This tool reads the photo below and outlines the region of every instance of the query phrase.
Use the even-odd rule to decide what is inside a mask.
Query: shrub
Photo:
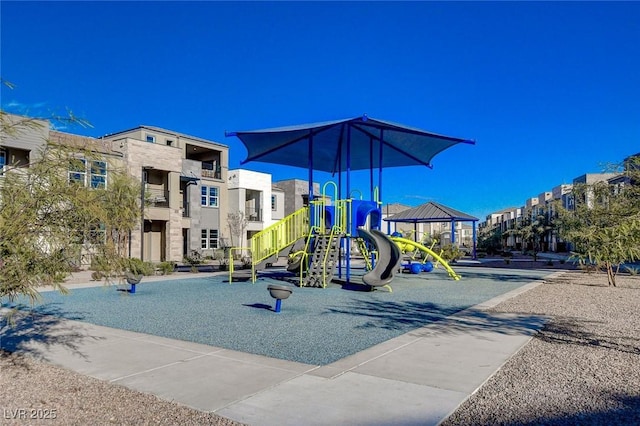
[[[130,272],[135,275],[146,275],[144,276],[154,275],[155,269],[153,263],[144,261],[138,258],[131,258],[127,259],[124,259],[124,269]]]
[[[225,253],[223,249],[215,249],[212,256],[212,260],[219,261],[225,258]]]
[[[638,275],[639,271],[640,273],[640,268],[638,268],[630,266],[625,266],[626,271],[631,275],[634,276]]]
[[[453,262],[463,257],[463,253],[458,247],[451,244],[447,244],[442,248],[442,252],[440,256],[447,262]]]
[[[160,271],[162,275],[169,275],[173,273],[175,269],[175,266],[173,262],[172,262],[164,261],[166,262],[161,262],[156,265],[156,266]]]
[[[191,265],[192,266],[201,264],[203,260],[202,255],[199,251],[195,250],[192,250],[189,254],[189,255],[184,257],[184,262]]]

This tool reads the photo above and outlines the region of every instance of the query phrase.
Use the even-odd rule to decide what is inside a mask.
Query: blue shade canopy
[[[333,173],[342,171],[419,165],[431,167],[431,159],[440,152],[458,143],[474,143],[473,141],[431,133],[418,129],[386,121],[370,118],[365,115],[361,117],[308,124],[251,131],[228,132],[225,136],[237,136],[247,148],[248,156],[241,164],[254,161],[309,168],[315,170]],[[312,164],[308,161],[312,154]]]

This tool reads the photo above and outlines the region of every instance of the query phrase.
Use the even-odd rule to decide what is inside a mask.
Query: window
[[[107,163],[103,161],[92,161],[91,165],[91,169],[90,184],[92,188],[106,188],[107,168]]]
[[[4,175],[4,169],[6,165],[6,152],[4,149],[0,149],[0,176]]]
[[[69,170],[68,174],[70,183],[75,183],[85,187],[86,184],[86,160],[83,158],[77,158],[70,161]]]
[[[271,207],[272,211],[278,210],[277,209],[277,199],[276,195],[271,195]]]
[[[146,142],[151,143],[155,143],[156,141],[156,140],[155,136],[150,134],[146,134]]]
[[[217,249],[218,245],[219,237],[217,229],[212,229],[208,230],[204,229],[201,232],[201,249]]]
[[[201,205],[211,207],[218,207],[218,203],[219,199],[218,194],[218,187],[209,187],[203,185],[201,188]]]
[[[166,141],[166,145],[169,146],[173,146],[174,141],[173,140],[167,139]]]
[[[90,244],[104,244],[106,240],[106,228],[104,224],[97,225],[91,226],[89,232],[87,240]]]
[[[107,184],[107,163],[104,161],[91,161],[90,166],[86,159],[82,158],[77,158],[70,161],[68,175],[70,183],[75,183],[84,186],[88,185],[92,188],[105,188]]]
[[[209,230],[209,248],[213,249],[217,249],[218,247],[218,230],[216,229],[213,229]]]

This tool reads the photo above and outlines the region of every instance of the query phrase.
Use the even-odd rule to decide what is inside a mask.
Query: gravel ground
[[[640,277],[618,277],[618,288],[607,287],[606,275],[602,274],[590,274],[575,271],[566,273],[495,307],[494,311],[546,315],[551,319],[538,334],[444,422],[441,426],[460,425],[640,425]]]
[[[175,403],[163,400],[153,395],[137,392],[124,387],[86,376],[22,356],[0,352],[0,425],[33,425],[38,424],[79,425],[214,425],[233,426],[241,424],[212,413],[203,412]]]
[[[567,273],[497,306],[493,311],[542,314],[551,318],[546,327],[450,416],[442,425],[623,425],[640,424],[640,277],[619,277],[618,288],[607,288],[605,276],[578,272]],[[237,423],[214,414],[202,412],[146,394],[75,373],[28,358],[0,352],[0,423],[4,425],[47,424],[82,425],[92,424],[145,425],[165,424],[170,425],[233,425]]]

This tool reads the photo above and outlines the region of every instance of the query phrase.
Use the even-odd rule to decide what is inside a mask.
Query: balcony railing
[[[148,191],[150,205],[153,207],[158,207],[169,208],[169,202],[168,200],[169,196],[168,192],[163,189],[150,188],[146,190]]]
[[[212,178],[217,179],[221,179],[221,168],[218,166],[215,167],[207,163],[202,163],[202,168],[201,173],[202,177]]]
[[[262,209],[248,208],[246,209],[245,210],[245,216],[248,222],[262,222]]]

